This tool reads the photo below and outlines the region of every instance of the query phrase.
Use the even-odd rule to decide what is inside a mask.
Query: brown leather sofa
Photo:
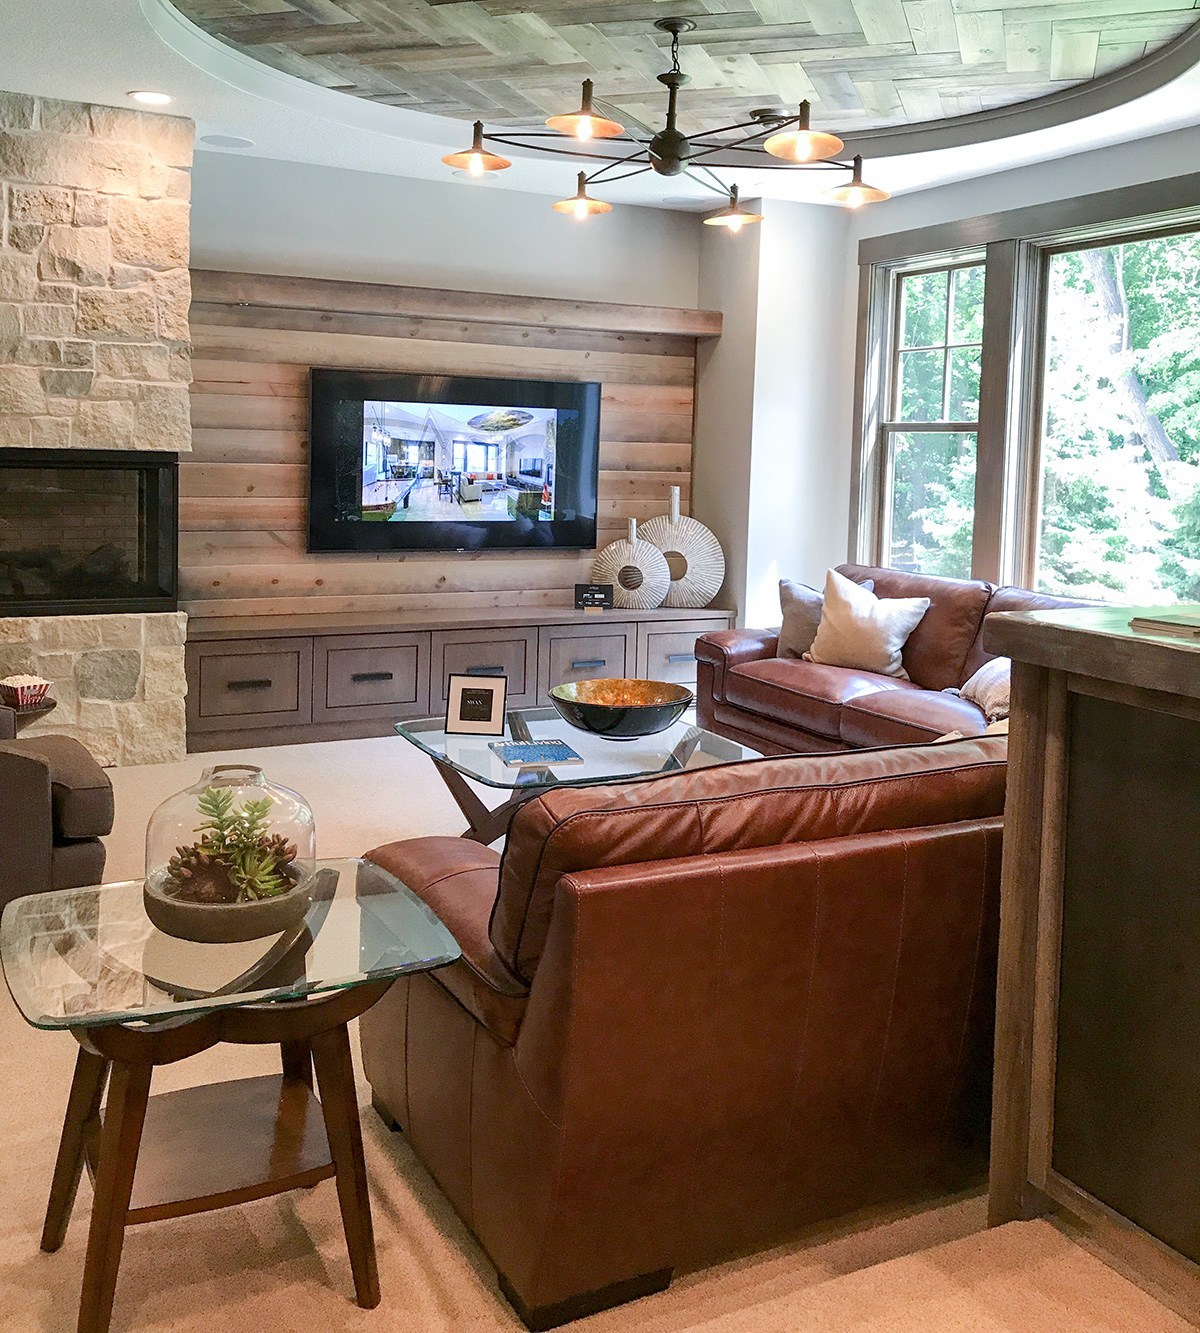
[[[376,1109],[408,1139],[497,1267],[501,1289],[530,1328],[545,1328],[667,1285],[675,1267],[693,1267],[863,1206],[958,1186],[984,1169],[986,1151],[1006,740],[991,737],[927,746],[756,760],[617,785],[553,789],[522,807],[512,824],[503,856],[462,838],[422,838],[390,844],[367,854],[411,886],[456,935],[463,959],[440,971],[402,980],[361,1020],[362,1054]]]
[[[0,907],[22,895],[101,882],[106,849],[99,838],[111,832],[114,814],[112,787],[108,776],[82,744],[62,735],[0,741]]]
[[[968,736],[983,734],[987,719],[974,704],[942,691],[960,687],[992,656],[981,645],[984,615],[1002,611],[1025,611],[1079,606],[1080,602],[972,580],[956,580],[846,563],[837,571],[859,583],[871,579],[880,598],[928,597],[932,604],[907,641],[902,657],[908,680],[777,656],[778,630],[732,630],[709,633],[697,639],[697,716],[701,726],[767,754],[838,750],[929,741],[954,730]]]

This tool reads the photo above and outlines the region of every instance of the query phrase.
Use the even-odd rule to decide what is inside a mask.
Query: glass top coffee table
[[[442,717],[397,722],[396,732],[430,756],[470,826],[462,836],[487,844],[503,836],[520,805],[555,785],[575,786],[617,782],[762,757],[759,752],[696,726],[691,713],[662,732],[643,738],[625,741],[608,739],[570,727],[553,707],[535,707],[508,712],[504,737],[447,734]],[[508,767],[488,744],[500,740],[563,740],[582,757],[582,763]],[[490,810],[468,783],[473,782],[510,793],[507,800]]]
[[[141,880],[25,896],[8,903],[0,920],[0,963],[13,998],[28,1023],[43,1029],[69,1029],[80,1044],[42,1235],[42,1249],[55,1252],[62,1243],[85,1163],[95,1184],[78,1328],[101,1333],[109,1326],[125,1226],[253,1200],[335,1177],[359,1305],[378,1305],[379,1286],[347,1024],[381,998],[397,977],[452,963],[460,949],[437,917],[398,880],[369,861],[319,862],[311,906],[304,920],[289,931],[235,944],[196,944],[161,934],[144,914]],[[281,1045],[282,1073],[149,1096],[152,1070],[221,1043]],[[313,1067],[321,1099],[313,1094]]]

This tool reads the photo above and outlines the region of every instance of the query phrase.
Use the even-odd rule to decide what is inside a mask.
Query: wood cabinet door
[[[302,724],[311,722],[313,641],[307,638],[201,642],[187,646],[189,689],[187,706],[189,727],[196,731],[241,730]]]
[[[424,716],[429,714],[429,660],[431,635],[426,632],[321,637],[315,641],[313,721],[362,720]]]
[[[445,707],[448,697],[448,677],[452,674],[491,676],[504,675],[508,678],[507,708],[531,706],[536,699],[537,627],[481,627],[469,630],[440,631],[433,633],[431,682],[430,689],[431,713],[436,714]]]
[[[584,680],[628,677],[636,674],[636,637],[630,624],[605,622],[594,626],[571,625],[543,627],[540,632],[539,702],[549,703],[549,690],[555,685]]]

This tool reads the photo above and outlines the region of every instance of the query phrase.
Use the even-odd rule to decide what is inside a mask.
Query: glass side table
[[[367,861],[318,862],[318,883],[306,919],[285,933],[238,944],[194,944],[161,934],[143,913],[141,880],[20,897],[7,905],[0,920],[0,964],[21,1014],[36,1028],[70,1030],[80,1043],[40,1245],[50,1253],[61,1247],[84,1165],[93,1173],[94,1194],[78,1323],[79,1333],[103,1333],[109,1327],[125,1226],[237,1204],[335,1178],[358,1304],[369,1309],[381,1299],[347,1024],[379,999],[397,977],[449,964],[459,957],[458,945],[430,909],[395,878]],[[222,1043],[280,1045],[282,1073],[149,1096],[152,1070]]]
[[[571,728],[553,707],[533,707],[507,712],[504,737],[446,733],[444,718],[413,719],[395,723],[395,732],[429,756],[470,826],[462,836],[487,845],[505,834],[520,805],[555,785],[575,786],[619,782],[689,769],[761,758],[760,752],[694,725],[690,713],[660,733],[622,742]],[[518,741],[563,739],[581,756],[582,764],[507,766],[490,748],[489,743],[501,739]],[[506,802],[489,810],[465,779],[509,793]]]

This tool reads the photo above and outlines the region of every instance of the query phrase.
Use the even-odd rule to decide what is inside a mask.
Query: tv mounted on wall
[[[340,552],[538,548],[590,549],[596,546],[600,384],[411,374],[314,368],[311,372],[309,551]]]

